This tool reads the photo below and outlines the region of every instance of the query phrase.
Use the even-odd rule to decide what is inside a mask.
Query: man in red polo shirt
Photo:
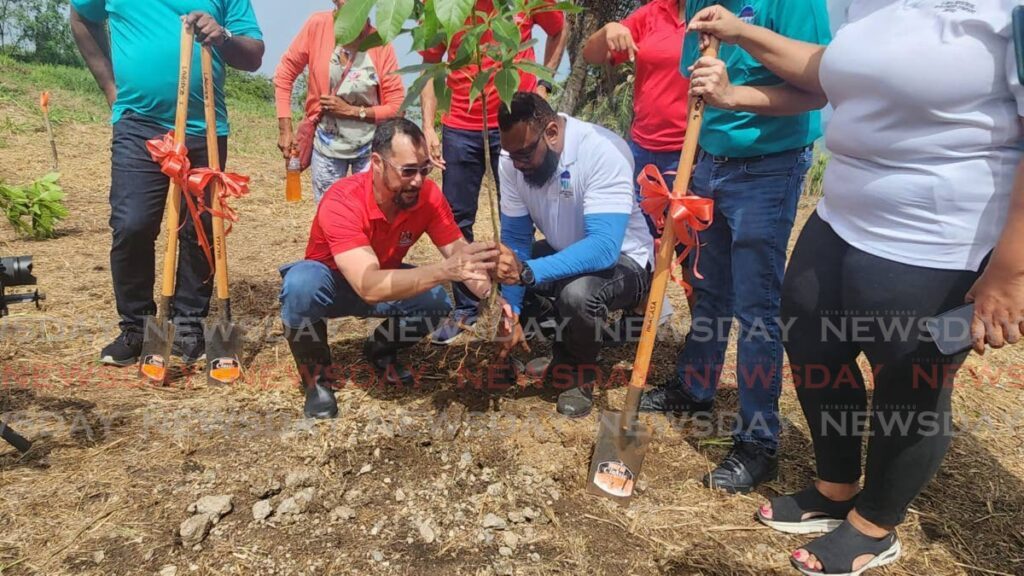
[[[423,127],[432,161],[444,170],[442,187],[457,223],[466,239],[472,241],[480,189],[485,171],[485,162],[483,138],[483,102],[486,97],[488,117],[490,156],[496,188],[498,184],[498,159],[500,152],[500,137],[497,118],[501,101],[491,76],[482,94],[470,107],[469,96],[472,83],[478,71],[474,64],[450,74],[446,80],[451,93],[450,111],[442,117],[442,133],[439,141],[435,128],[437,101],[432,82],[428,82],[421,94]],[[531,39],[534,25],[538,25],[548,34],[543,64],[554,70],[559,66],[568,36],[564,14],[559,11],[546,11],[527,16],[521,13],[515,18],[523,43]],[[451,318],[433,333],[432,342],[436,344],[449,344],[460,334],[462,326],[472,326],[476,320],[477,299],[466,286],[456,283],[453,287],[456,308]],[[450,46],[440,45],[421,52],[424,62],[440,62],[446,53],[450,62],[455,58],[463,38],[457,35]],[[520,73],[519,91],[537,92],[546,98],[551,87],[548,82],[539,82],[533,74]],[[467,23],[471,23],[477,12],[492,13],[494,9],[493,0],[477,0]],[[534,49],[530,47],[516,55],[517,61],[536,61]],[[483,69],[493,68],[497,63],[485,57],[482,62]],[[480,40],[481,44],[493,41],[488,31]]]
[[[442,285],[447,282],[463,282],[480,299],[490,290],[488,271],[494,268],[498,251],[495,243],[469,243],[464,239],[438,186],[426,177],[432,169],[424,136],[419,127],[407,119],[397,118],[378,124],[371,148],[371,170],[338,180],[324,195],[313,222],[304,260],[282,267],[283,284],[280,296],[284,332],[299,370],[306,396],[304,414],[313,418],[334,418],[337,414],[325,318],[349,316],[385,318],[365,344],[363,352],[375,370],[391,383],[412,384],[412,374],[395,358],[398,351],[419,341],[432,327],[431,319],[447,317],[452,305]],[[443,262],[417,267],[401,264],[405,254],[425,232],[444,257]]]

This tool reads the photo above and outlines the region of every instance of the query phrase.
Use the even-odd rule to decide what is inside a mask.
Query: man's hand
[[[498,327],[497,339],[501,346],[499,350],[499,360],[503,361],[507,359],[510,353],[518,346],[522,348],[525,352],[530,352],[530,348],[526,341],[522,327],[519,321],[519,314],[515,313],[507,302],[501,300],[502,317]]]
[[[296,144],[292,130],[290,129],[283,129],[279,130],[278,148],[282,152],[283,156],[286,160],[290,159],[292,151]]]
[[[335,95],[324,95],[320,97],[321,107],[324,113],[339,118],[359,118],[359,107],[353,105],[341,98]]]
[[[730,82],[725,64],[722,60],[705,56],[700,58],[689,69],[690,73],[690,95],[696,97],[702,97],[707,105],[728,110],[734,108],[733,86]]]
[[[967,302],[975,302],[975,311],[971,331],[975,351],[983,355],[986,344],[994,348],[1000,348],[1007,344],[1014,344],[1018,342],[1024,329],[1024,274],[1019,265],[1001,265],[992,261],[965,297]]]
[[[713,5],[698,12],[687,25],[688,31],[696,31],[701,33],[699,45],[702,51],[707,47],[710,41],[709,35],[716,37],[721,41],[728,44],[736,44],[742,36],[747,25],[729,10],[719,5]]]
[[[627,52],[629,61],[633,62],[638,49],[628,28],[617,22],[611,22],[605,25],[605,32],[609,52],[614,53]]]
[[[424,130],[425,139],[431,163],[436,167],[442,170],[446,169],[446,163],[442,154],[442,146],[439,137],[433,128]]]
[[[514,252],[504,244],[498,243],[498,250],[499,250],[495,272],[495,278],[499,283],[507,285],[515,285],[521,283],[521,274],[523,266]]]
[[[441,263],[445,279],[452,282],[489,281],[488,271],[494,269],[496,265],[495,261],[499,253],[495,242],[476,242],[460,246],[446,259]]]
[[[206,46],[220,47],[226,42],[229,36],[227,30],[208,13],[200,11],[194,11],[183,17],[183,20],[186,25],[192,28],[197,41]]]

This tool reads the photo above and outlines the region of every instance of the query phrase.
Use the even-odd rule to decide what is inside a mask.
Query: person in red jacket
[[[437,102],[432,83],[428,82],[421,95],[423,127],[432,161],[443,170],[442,183],[443,192],[466,239],[471,242],[481,186],[485,172],[485,159],[482,132],[484,126],[483,105],[486,97],[488,136],[492,171],[498,188],[498,160],[500,152],[500,133],[498,129],[498,112],[501,102],[492,78],[487,84],[482,95],[470,105],[469,91],[478,69],[472,64],[448,76],[447,85],[451,93],[450,111],[443,115],[440,140],[435,129]],[[559,11],[544,11],[529,16],[519,13],[516,18],[522,41],[530,41],[534,25],[539,25],[548,36],[543,63],[547,68],[558,69],[568,36],[564,14]],[[475,324],[478,300],[464,285],[456,283],[453,287],[455,308],[448,322],[442,323],[431,337],[434,344],[450,344],[461,332],[463,327]],[[456,36],[449,47],[442,44],[421,52],[425,63],[440,62],[446,53],[449,60],[454,59],[461,43],[461,36]],[[520,73],[519,91],[536,92],[546,98],[552,86],[531,74]],[[472,12],[494,12],[493,0],[477,0]],[[533,61],[536,55],[532,47],[519,53],[516,59]],[[495,67],[495,61],[485,58],[481,64],[484,69]],[[482,36],[480,43],[493,41],[489,32]]]
[[[316,12],[309,18],[280,61],[274,76],[276,103],[279,125],[279,148],[287,159],[296,143],[291,117],[291,97],[295,81],[305,68],[309,70],[305,117],[309,119],[320,119],[315,132],[312,159],[310,167],[315,200],[319,202],[327,188],[340,178],[366,170],[369,165],[371,141],[377,124],[397,115],[404,97],[404,89],[400,76],[394,73],[398,67],[393,46],[386,45],[359,52],[356,47],[374,30],[368,20],[359,38],[344,46],[336,46],[334,32],[334,11]],[[344,0],[334,0],[339,9]]]

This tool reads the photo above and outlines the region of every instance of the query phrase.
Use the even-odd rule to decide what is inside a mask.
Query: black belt
[[[710,157],[714,163],[721,164],[735,162],[739,162],[758,161],[786,154],[801,153],[813,149],[813,143],[799,148],[781,151],[776,153],[746,157],[734,157],[714,155],[707,152],[698,146],[698,158],[705,156]]]

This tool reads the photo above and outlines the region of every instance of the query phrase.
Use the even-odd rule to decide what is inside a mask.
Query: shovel
[[[178,231],[180,216],[180,185],[175,179],[170,178],[164,221],[167,239],[163,262],[161,294],[157,306],[157,317],[147,316],[145,323],[144,339],[139,368],[140,376],[155,384],[165,384],[175,331],[170,315],[171,301],[174,295],[178,247]],[[174,139],[177,144],[185,143],[193,47],[194,43],[192,29],[183,25],[181,39],[179,74]]]
[[[218,303],[218,314],[206,326],[207,374],[207,383],[212,386],[231,384],[241,376],[240,358],[242,346],[242,329],[234,324],[231,317],[225,232],[220,197],[221,182],[214,177],[210,185],[214,256],[215,260],[215,284]],[[205,118],[207,129],[207,148],[209,168],[215,171],[221,170],[216,121],[212,51],[211,47],[203,46],[201,56]]]
[[[646,307],[643,325],[625,401],[622,413],[606,410],[600,416],[598,434],[589,472],[587,492],[612,499],[623,505],[628,503],[633,494],[635,486],[651,437],[651,429],[637,419],[640,400],[647,378],[665,291],[670,274],[676,241],[673,225],[666,224],[657,253],[653,280]],[[685,139],[673,188],[673,194],[682,195],[687,191],[694,164],[704,109],[703,99],[697,98],[690,102]],[[718,40],[712,38],[710,45],[704,50],[703,56],[717,56]]]

